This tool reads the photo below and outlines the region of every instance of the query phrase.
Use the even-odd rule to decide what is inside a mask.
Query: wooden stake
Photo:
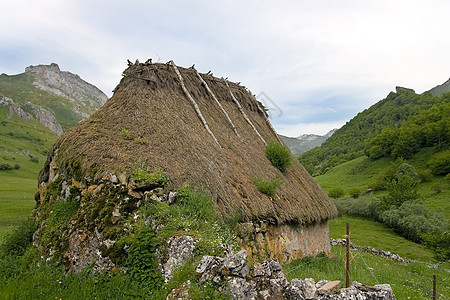
[[[433,298],[431,299],[435,300],[437,299],[436,296],[436,275],[433,275]]]
[[[277,139],[281,145],[286,146],[285,144],[278,135],[268,119],[267,113],[264,110],[261,106],[259,102],[253,94],[249,91],[249,93],[254,100],[255,100],[259,111],[264,115],[266,124],[267,124],[272,131],[275,135]]]
[[[267,145],[265,141],[250,120],[243,110],[242,107],[235,97],[230,88],[228,84],[227,80],[223,79],[225,82],[225,83],[229,90],[231,96],[236,105],[237,105],[239,110],[244,117],[247,122],[252,127],[256,134],[257,134],[264,144],[265,145]]]
[[[350,240],[349,233],[350,235],[349,228],[349,223],[346,223],[346,287],[348,288],[350,284],[349,283],[349,276],[350,252]]]
[[[197,76],[203,84],[210,95],[216,102],[220,108],[223,113],[226,117],[229,123],[232,127],[235,133],[238,137],[240,137],[235,126],[227,113],[212,91],[210,89],[206,82],[205,82],[201,76],[194,67],[193,69]]]
[[[220,146],[217,139],[209,128],[206,121],[203,116],[197,104],[186,88],[184,84],[184,81],[182,76],[178,69],[173,60],[170,61],[179,79],[183,90],[193,106],[198,116],[202,122],[204,126],[208,132],[213,138],[216,143]]]

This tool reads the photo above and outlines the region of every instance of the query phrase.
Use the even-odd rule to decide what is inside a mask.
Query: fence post
[[[349,228],[349,223],[346,223],[346,287],[348,288],[350,284],[349,283],[349,266],[350,260],[349,262],[350,256],[350,240],[349,233],[350,235]]]
[[[433,275],[433,300],[436,300],[436,275]]]

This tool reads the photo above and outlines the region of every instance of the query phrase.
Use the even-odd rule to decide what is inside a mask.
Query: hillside
[[[94,112],[106,102],[107,96],[93,85],[86,82],[77,75],[60,70],[57,64],[53,63],[49,65],[28,66],[24,73],[14,75],[0,74],[0,107],[9,111],[7,117],[11,117],[15,113],[25,120],[36,120],[56,134],[61,135],[63,131],[74,125]]]
[[[385,98],[357,115],[336,132],[319,147],[306,152],[299,156],[299,160],[308,171],[312,174],[317,175],[326,173],[329,169],[342,163],[364,155],[373,138],[380,133],[384,129],[388,127],[393,128],[400,127],[403,122],[425,110],[437,103],[443,101],[440,97],[434,96],[429,92],[421,94],[417,94],[411,89],[397,87],[396,92],[392,92]]]
[[[91,84],[87,83],[78,76],[69,72],[61,72],[57,64],[26,67],[26,72],[16,75],[0,75],[0,190],[0,237],[27,218],[35,204],[33,198],[36,191],[36,179],[51,146],[55,139],[67,129],[95,111],[106,102],[107,96]]]
[[[441,96],[446,93],[450,92],[450,79],[448,80],[442,84],[435,87],[428,91],[432,94],[436,96]]]
[[[297,137],[296,138],[279,135],[283,141],[289,148],[292,152],[296,156],[301,154],[314,148],[319,146],[329,138],[337,129],[334,129],[324,135],[308,134],[304,134]]]

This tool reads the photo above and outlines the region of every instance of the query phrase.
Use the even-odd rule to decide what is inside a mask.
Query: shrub
[[[367,156],[370,158],[375,160],[380,158],[385,155],[384,154],[383,149],[378,145],[372,145],[366,152]]]
[[[39,161],[38,157],[34,156],[31,156],[30,154],[30,161],[36,163],[40,162]]]
[[[13,168],[17,170],[20,169],[20,165],[18,164],[14,164]]]
[[[410,201],[408,201],[403,203],[400,207],[394,207],[383,212],[381,216],[382,221],[388,226],[394,229],[395,232],[404,237],[415,242],[422,242],[422,234],[435,234],[440,232],[444,225],[444,219],[442,215],[428,211],[422,204]]]
[[[283,146],[278,143],[273,141],[269,141],[266,148],[266,154],[267,158],[271,161],[272,164],[283,172],[292,164],[292,158],[290,150],[286,147]]]
[[[162,278],[158,270],[156,251],[159,244],[156,234],[150,227],[145,226],[138,232],[134,241],[127,250],[128,256],[126,263],[130,276],[134,279],[148,287],[157,288],[161,286],[163,282]]]
[[[430,170],[428,169],[422,169],[417,171],[418,177],[421,183],[422,182],[428,182],[432,180],[433,176]]]
[[[375,190],[381,190],[386,189],[388,184],[394,179],[398,168],[401,164],[406,163],[407,161],[401,158],[400,158],[395,161],[390,163],[390,164],[389,168],[385,169],[383,172],[379,173],[369,185],[369,187]]]
[[[1,245],[0,250],[1,254],[13,257],[17,257],[22,256],[25,252],[27,248],[32,242],[32,236],[36,229],[36,225],[32,219],[28,219],[19,226],[12,232],[5,237],[4,241]]]
[[[0,170],[11,170],[12,168],[10,164],[6,163],[0,163]]]
[[[254,178],[253,181],[260,192],[267,195],[271,197],[273,197],[277,188],[282,184],[282,180],[277,177],[276,178],[269,181],[264,180],[260,178]]]
[[[442,261],[446,261],[450,260],[450,233],[448,232],[442,232],[444,233],[434,234],[422,234],[422,237],[424,241],[426,246],[432,250],[436,259]]]
[[[382,212],[379,203],[380,202],[379,198],[371,196],[363,196],[357,199],[353,198],[347,198],[335,199],[334,202],[340,214],[347,214],[360,216],[373,219],[375,220],[379,220],[379,216]]]
[[[330,197],[335,199],[340,198],[344,196],[344,190],[341,188],[334,188],[332,189],[327,193],[329,197]]]
[[[358,198],[360,193],[360,189],[356,188],[352,188],[351,190],[350,188],[349,195],[353,198]]]
[[[387,187],[388,191],[388,195],[383,198],[383,205],[387,208],[393,205],[398,207],[405,202],[410,201],[416,201],[419,196],[417,191],[418,189],[417,185],[419,182],[419,177],[413,166],[405,163],[402,163],[397,169],[393,179],[388,183]]]
[[[450,171],[450,150],[449,150],[433,155],[427,162],[427,164],[433,174],[438,175],[445,175],[449,173]]]

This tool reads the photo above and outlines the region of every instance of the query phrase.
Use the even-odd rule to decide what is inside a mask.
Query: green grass
[[[450,275],[449,271],[441,268],[436,269],[419,262],[414,262],[403,264],[397,263],[389,259],[380,257],[366,252],[353,250],[352,253],[350,268],[350,282],[355,281],[370,285],[389,283],[398,299],[413,299],[422,300],[431,298],[433,275],[437,275],[437,290],[440,297],[437,299],[449,299],[450,291]],[[313,258],[309,257],[302,260],[298,260],[283,266],[283,269],[288,280],[295,278],[314,278],[316,282],[323,279],[332,280],[341,280],[345,286],[345,247],[336,246],[332,248],[332,253],[336,256],[332,259],[325,256],[320,256]]]
[[[325,174],[314,178],[327,193],[336,187],[343,188],[345,196],[350,196],[351,190],[357,188],[362,192],[368,189],[370,184],[376,175],[388,168],[393,159],[385,157],[374,161],[364,156],[355,159],[336,166]],[[431,209],[442,211],[445,215],[446,219],[450,221],[450,202],[448,201],[450,194],[450,182],[446,180],[443,176],[432,176],[431,181],[419,183],[418,192],[425,206]],[[417,169],[425,168],[427,158],[433,153],[433,149],[430,149],[419,154],[409,161],[407,161]],[[435,192],[435,186],[439,186],[441,190],[440,194]],[[387,191],[379,191],[377,194],[385,193]]]
[[[336,187],[344,189],[345,194],[349,195],[350,190],[353,188],[357,188],[364,192],[368,187],[369,182],[379,173],[389,166],[392,159],[388,158],[382,158],[376,161],[375,162],[365,156],[362,156],[339,165],[328,171],[326,174],[315,177],[315,179],[326,192]]]
[[[29,75],[24,73],[22,74],[14,75],[10,76],[6,75],[0,75],[0,96],[7,96],[17,103],[23,103],[28,101],[32,103],[48,109],[55,113],[55,117],[64,129],[67,129],[76,124],[82,118],[72,111],[75,107],[82,112],[89,114],[98,107],[92,107],[89,105],[84,106],[73,103],[68,99],[50,92],[39,89],[33,85],[33,78]]]
[[[358,217],[345,215],[340,218],[329,221],[330,233],[330,238],[343,238],[346,232],[346,223],[349,223],[351,240],[356,246],[370,246],[377,249],[386,250],[399,255],[406,259],[419,260],[431,263],[435,263],[432,252],[424,246],[407,240],[404,238],[399,236],[391,229],[380,223]]]
[[[12,166],[16,164],[20,165],[20,169],[16,170],[0,171],[0,242],[4,235],[9,232],[29,216],[35,205],[34,195],[37,191],[37,176],[46,159],[46,153],[57,136],[39,123],[34,121],[28,122],[16,116],[9,119],[5,118],[7,113],[6,109],[0,109],[0,120],[2,120],[0,127],[0,163],[7,163]],[[37,162],[31,161],[31,157],[25,153],[31,153],[32,156],[37,158]]]

